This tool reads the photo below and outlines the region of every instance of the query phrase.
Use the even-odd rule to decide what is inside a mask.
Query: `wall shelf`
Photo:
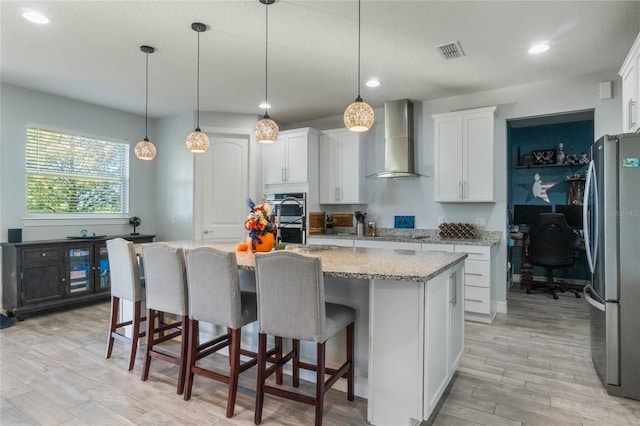
[[[515,166],[515,169],[521,169],[538,168],[559,167],[583,167],[588,165],[588,163],[576,163],[572,164],[558,164],[530,165],[519,165]]]

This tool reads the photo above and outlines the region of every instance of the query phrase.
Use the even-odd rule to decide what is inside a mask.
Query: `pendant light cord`
[[[358,0],[358,70],[357,83],[358,87],[357,89],[358,95],[357,100],[361,100],[360,87],[361,53],[361,0]]]
[[[199,91],[200,69],[200,31],[198,31],[197,44],[197,126],[196,131],[200,131],[199,124]]]
[[[268,8],[269,4],[267,2],[265,5],[265,118],[269,117],[268,116],[268,29],[269,25],[268,18]]]
[[[145,107],[145,140],[149,141],[148,140],[148,95],[149,75],[148,69],[149,67],[148,62],[148,58],[149,52],[146,52],[146,86]]]

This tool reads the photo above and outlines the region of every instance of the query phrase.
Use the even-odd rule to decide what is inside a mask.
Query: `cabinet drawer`
[[[467,260],[477,260],[490,261],[491,247],[489,246],[483,246],[461,245],[455,245],[455,252],[460,253],[468,253]]]
[[[55,260],[59,260],[63,259],[64,253],[63,247],[42,247],[44,248],[39,248],[23,249],[23,263],[28,264],[39,263],[47,261]]]
[[[465,311],[486,314],[490,314],[490,289],[486,288],[477,287],[469,286],[465,285]]]
[[[465,284],[467,285],[483,287],[490,287],[490,272],[491,266],[490,262],[474,260],[465,260]]]

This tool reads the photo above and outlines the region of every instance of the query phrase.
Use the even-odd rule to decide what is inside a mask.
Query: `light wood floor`
[[[235,417],[228,419],[224,416],[227,386],[201,377],[196,377],[192,400],[185,401],[175,393],[176,368],[160,361],[152,361],[150,378],[146,383],[140,380],[142,348],[133,372],[126,372],[127,348],[122,342],[115,341],[114,356],[109,360],[103,359],[108,319],[108,303],[30,318],[0,332],[0,422],[3,426],[17,424],[50,425],[131,424],[150,425],[195,424],[200,425],[253,424],[255,368],[244,374],[239,391]],[[543,294],[527,295],[515,288],[509,294],[509,315],[499,314],[492,325],[467,322],[465,356],[453,382],[429,424],[438,425],[640,425],[640,402],[607,395],[599,383],[590,359],[588,312],[586,301],[565,293],[556,301]],[[366,425],[367,400],[347,401],[344,393],[330,390],[325,405],[325,425]],[[266,396],[263,424],[313,424],[313,407]],[[212,362],[223,365],[227,362],[223,357]]]

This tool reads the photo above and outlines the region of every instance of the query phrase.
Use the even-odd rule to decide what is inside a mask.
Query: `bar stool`
[[[185,249],[185,260],[187,277],[189,308],[189,342],[187,356],[186,379],[184,397],[185,401],[190,398],[195,374],[200,375],[229,384],[226,417],[233,417],[240,373],[256,365],[257,353],[241,350],[241,328],[257,320],[257,308],[256,293],[240,291],[237,263],[235,253],[222,252],[212,248]],[[226,347],[229,347],[229,358],[230,366],[228,375],[195,365],[197,361]],[[201,344],[199,340],[199,320],[227,328],[227,333]],[[240,363],[240,354],[252,357],[248,362]]]
[[[147,293],[146,303],[147,307],[147,341],[144,365],[142,375],[142,381],[148,380],[151,358],[159,359],[177,365],[179,370],[177,393],[182,394],[184,390],[188,339],[188,314],[187,291],[183,248],[172,247],[165,243],[150,243],[142,246],[145,269],[145,281]],[[156,345],[181,336],[180,354],[176,355]],[[176,316],[180,319],[169,324],[164,323],[163,318],[165,314],[171,314]]]
[[[141,305],[145,298],[145,290],[141,284],[137,256],[132,242],[119,238],[114,238],[106,241],[110,272],[111,306],[110,323],[105,358],[110,359],[115,338],[130,344],[129,366],[127,370],[132,370],[135,362],[139,338],[147,334],[140,330],[141,323],[147,319],[141,315]],[[133,303],[133,320],[118,322],[120,300],[125,300]],[[132,324],[132,338],[127,337],[124,332],[120,333],[116,330]]]
[[[260,424],[265,393],[274,395],[315,406],[315,425],[322,425],[325,392],[341,377],[347,378],[348,400],[354,400],[354,330],[356,313],[353,308],[343,305],[325,302],[323,273],[320,259],[289,252],[280,251],[255,255],[255,266],[258,303],[258,316],[259,338],[257,387],[256,391],[255,424]],[[293,387],[299,387],[299,368],[316,371],[316,390],[315,397],[266,384],[266,379],[276,372],[276,384],[282,384],[282,366],[293,359]],[[346,327],[346,361],[339,369],[325,368],[325,341]],[[317,360],[316,365],[300,361],[300,340],[314,341],[317,347]],[[282,355],[282,337],[292,338],[292,351]],[[267,335],[276,336],[274,349],[267,351]],[[272,362],[272,366],[266,369],[267,360]],[[329,378],[325,382],[325,374],[330,374]]]

